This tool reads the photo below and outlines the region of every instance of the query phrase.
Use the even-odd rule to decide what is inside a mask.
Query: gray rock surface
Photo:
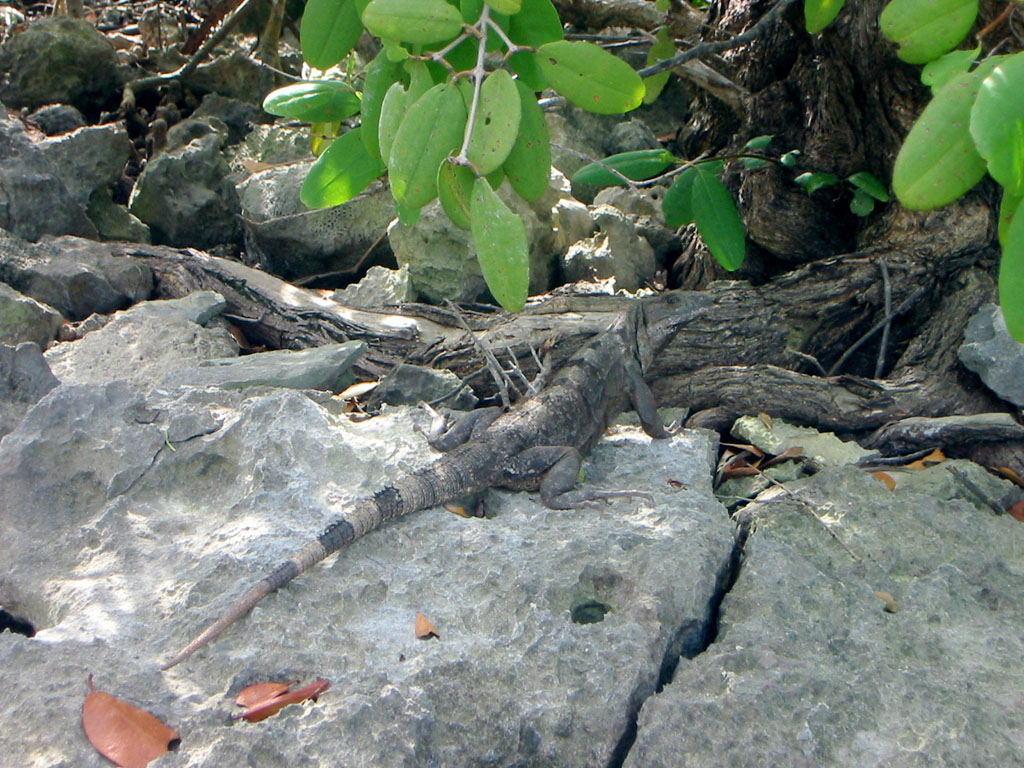
[[[241,240],[240,208],[235,187],[228,179],[229,167],[219,151],[224,137],[215,133],[208,133],[176,149],[169,149],[152,159],[140,175],[134,188],[129,203],[129,211],[150,227],[154,242],[172,245],[205,248],[220,244],[237,242]]]
[[[45,234],[56,235],[69,234],[95,237],[97,231],[87,217],[84,208],[69,191],[64,182],[65,175],[29,138],[23,126],[17,121],[0,119],[0,227],[29,240],[36,240]]]
[[[39,142],[38,147],[60,171],[60,175],[73,201],[84,209],[88,206],[91,195],[96,191],[108,192],[110,188],[121,176],[132,153],[132,144],[124,127],[119,123],[84,127],[69,133]]]
[[[1020,707],[1024,678],[1019,661],[1024,651],[1020,622],[1024,609],[1021,523],[978,504],[944,465],[896,474],[896,490],[888,492],[866,472],[852,467],[831,468],[790,486],[807,507],[780,494],[753,510],[757,526],[747,541],[745,560],[737,581],[722,603],[719,636],[706,652],[681,663],[670,686],[645,702],[638,723],[638,737],[625,764],[627,768],[672,768],[750,765],[803,766],[1006,766],[1024,763],[1024,729]],[[986,492],[998,497],[1007,485],[976,466],[957,463]],[[891,614],[875,591],[890,593],[898,610]]]
[[[820,464],[836,465],[855,464],[873,453],[853,441],[843,441],[833,433],[821,432],[811,428],[792,425],[781,419],[771,419],[770,425],[757,416],[744,416],[735,421],[731,430],[734,436],[753,445],[764,452],[777,455],[789,449],[798,447],[802,449],[802,455],[812,458]]]
[[[8,106],[36,108],[58,102],[70,104],[85,112],[95,112],[117,96],[121,83],[114,49],[102,34],[86,21],[62,15],[33,20],[25,32],[11,36],[0,51],[0,72],[6,73],[0,83],[0,97]]]
[[[965,366],[979,375],[986,386],[1002,398],[1024,408],[1024,345],[1016,341],[1010,336],[1001,311],[997,305],[989,303],[982,306],[967,324],[964,342],[958,350],[959,359]]]
[[[223,325],[213,320],[227,307],[222,297],[212,292],[201,292],[176,300],[143,302],[112,316],[106,324],[75,341],[59,343],[47,351],[46,357],[55,375],[64,382],[85,383],[103,383],[115,378],[143,390],[153,386],[167,376],[207,360],[237,355],[239,347]]]
[[[569,281],[593,281],[614,278],[615,289],[634,292],[643,287],[654,277],[656,263],[653,249],[638,232],[635,225],[628,216],[610,205],[597,205],[590,213],[599,230],[597,234],[571,244],[562,259],[563,273]]]
[[[30,407],[59,383],[50,371],[39,346],[31,341],[12,346],[0,343],[0,438],[10,432],[19,424]]]
[[[81,320],[94,313],[108,313],[149,297],[152,291],[153,279],[149,267],[132,258],[112,255],[109,246],[80,238],[63,237],[32,245],[0,228],[0,279],[22,293],[56,309],[68,320]]]
[[[51,308],[29,297],[25,296],[4,283],[0,282],[0,343],[15,346],[22,342],[33,342],[43,349],[54,339],[61,323],[61,315]]]
[[[173,371],[165,377],[161,385],[164,389],[186,385],[196,387],[219,387],[225,389],[242,389],[259,386],[269,386],[296,389],[309,389],[337,393],[353,382],[352,366],[365,350],[366,344],[353,341],[302,350],[276,350],[248,356],[202,360],[197,366]]]
[[[390,190],[380,184],[371,185],[364,193],[341,205],[319,210],[307,210],[298,197],[304,174],[297,165],[261,172],[245,185],[247,201],[245,234],[246,246],[250,253],[258,255],[261,263],[267,270],[286,279],[291,279],[329,272],[351,270],[363,262],[366,251],[380,240],[396,213]],[[259,220],[249,220],[250,215],[269,214],[273,216]]]
[[[259,107],[253,104],[236,99],[225,97],[215,93],[209,93],[204,96],[200,105],[192,114],[192,118],[215,117],[221,120],[230,129],[228,143],[233,144],[242,141],[255,123],[267,120],[269,116]]]
[[[0,447],[0,539],[0,560],[13,564],[0,583],[3,605],[37,625],[37,636],[0,635],[0,663],[8,672],[0,719],[20,726],[4,735],[5,758],[24,766],[105,766],[78,727],[86,675],[93,671],[99,687],[151,710],[182,733],[179,752],[152,765],[177,765],[590,766],[605,764],[638,705],[654,688],[679,626],[703,622],[718,570],[732,548],[731,524],[708,492],[711,444],[698,432],[654,442],[628,427],[602,442],[587,465],[587,481],[604,488],[643,487],[656,497],[653,505],[632,498],[587,511],[549,511],[529,494],[489,493],[491,519],[464,519],[440,509],[425,511],[375,532],[265,602],[206,652],[165,674],[156,666],[233,596],[329,521],[340,505],[431,458],[405,409],[359,424],[331,414],[297,391],[250,393],[187,388],[143,398],[125,383],[63,385],[41,401]],[[329,679],[333,687],[315,704],[293,708],[259,725],[227,723],[234,695],[249,682],[296,677]],[[427,615],[441,638],[422,642],[412,634],[416,612]],[[46,751],[39,752],[38,733],[47,733]],[[689,491],[669,485],[669,477],[683,481]]]
[[[50,104],[33,111],[26,118],[48,136],[54,136],[72,131],[85,125],[84,117],[78,109],[68,104]]]
[[[385,403],[392,405],[417,405],[421,402],[429,403],[449,395],[461,385],[460,379],[449,371],[432,369],[408,364],[399,364],[385,377],[373,391],[368,401],[368,406],[371,411],[377,410]],[[470,388],[466,387],[454,396],[444,402],[444,407],[456,410],[468,410],[475,407],[477,399]]]
[[[370,268],[365,276],[359,282],[333,292],[330,296],[331,299],[347,306],[365,309],[377,309],[390,305],[396,305],[417,300],[407,268],[391,269],[377,266]]]

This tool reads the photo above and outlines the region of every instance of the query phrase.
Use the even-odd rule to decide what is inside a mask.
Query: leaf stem
[[[486,72],[484,66],[486,52],[487,30],[489,19],[489,6],[485,4],[476,25],[479,32],[479,45],[476,64],[471,75],[473,82],[473,95],[465,130],[463,142],[458,155],[453,160],[454,164],[472,167],[467,156],[468,149],[473,131],[479,106],[481,86]]]

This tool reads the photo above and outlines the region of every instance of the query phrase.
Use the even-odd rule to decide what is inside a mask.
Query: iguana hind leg
[[[438,451],[447,452],[478,436],[492,424],[502,413],[502,409],[498,407],[490,407],[477,409],[461,415],[452,422],[446,417],[430,408],[426,407],[433,417],[432,422],[428,430],[420,430],[425,437],[429,445]]]
[[[511,461],[507,473],[510,477],[510,483],[539,475],[541,479],[539,488],[542,500],[546,506],[555,509],[570,509],[596,506],[596,501],[622,497],[641,497],[651,501],[651,496],[644,492],[632,490],[612,491],[600,491],[576,487],[582,462],[582,455],[576,448],[569,446],[538,446],[524,450]]]

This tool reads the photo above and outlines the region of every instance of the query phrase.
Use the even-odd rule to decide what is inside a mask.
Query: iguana
[[[559,369],[548,386],[503,414],[496,408],[473,411],[447,431],[434,425],[427,441],[445,452],[435,463],[411,473],[371,496],[353,502],[350,509],[327,527],[325,531],[256,584],[161,668],[166,670],[185,660],[249,612],[264,596],[273,592],[334,552],[390,520],[495,487],[538,489],[545,505],[560,509],[588,506],[596,500],[619,496],[646,495],[636,491],[612,491],[574,490],[583,456],[598,441],[612,419],[630,403],[638,414],[645,432],[655,438],[670,437],[655,408],[653,397],[642,376],[641,355],[648,352],[644,309],[635,305],[617,317],[611,327],[592,338]],[[663,329],[671,329],[704,310],[702,301],[662,301],[658,306]]]

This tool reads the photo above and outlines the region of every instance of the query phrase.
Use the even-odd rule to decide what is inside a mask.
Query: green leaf
[[[392,84],[397,82],[402,72],[402,67],[388,59],[385,53],[380,52],[369,65],[364,82],[361,115],[362,139],[369,156],[380,158],[381,154],[378,131],[384,96]]]
[[[827,27],[837,17],[846,0],[805,0],[804,4],[805,20],[805,27],[808,33],[817,34]]]
[[[514,144],[503,166],[512,187],[525,200],[532,202],[543,196],[549,186],[551,167],[551,150],[546,121],[543,113],[532,90],[522,83],[517,81],[516,86],[521,106],[520,128]]]
[[[491,7],[494,11],[505,14],[515,14],[520,12],[522,4],[522,0],[487,0],[487,5]]]
[[[1002,185],[1009,194],[1016,196],[1024,195],[1024,101],[1020,98],[1024,88],[1024,55],[1016,54],[1004,59],[984,80],[971,110],[970,121],[970,133],[978,152],[986,161],[989,174]]]
[[[537,53],[537,60],[542,73],[552,87],[571,102],[588,111],[600,114],[620,114],[636,108],[641,104],[646,89],[640,76],[625,62],[597,46],[585,41],[557,41],[541,45]]]
[[[523,0],[521,12],[510,17],[508,32],[509,38],[518,45],[536,48],[546,43],[562,40],[564,36],[559,15],[550,0]],[[535,54],[531,52],[518,52],[509,57],[509,64],[523,82],[535,92],[542,91],[549,86],[539,68]]]
[[[888,39],[899,44],[898,57],[907,63],[922,64],[935,59],[956,47],[968,33],[973,25],[978,12],[978,0],[892,0],[879,16],[879,24],[882,32]]]
[[[361,103],[359,98],[350,87],[339,81],[331,80],[317,80],[319,81],[302,82],[276,89],[267,95],[263,103],[264,110],[273,115],[290,117],[309,122],[336,122],[359,112]]]
[[[851,212],[860,217],[864,217],[870,214],[873,210],[875,205],[875,201],[872,196],[860,189],[855,189],[850,205]]]
[[[676,53],[675,43],[666,26],[658,31],[656,41],[649,50],[646,61],[646,66],[651,66],[659,62],[672,58]],[[643,103],[648,105],[654,103],[667,83],[671,72],[667,70],[644,79],[645,87],[645,93]]]
[[[940,207],[953,201],[970,189],[985,175],[986,164],[976,150],[969,129],[971,107],[987,71],[980,66],[975,72],[958,75],[938,92],[922,113],[906,138],[894,163],[892,187],[901,203],[911,210],[926,210]]]
[[[323,152],[333,141],[338,134],[342,124],[339,120],[332,122],[313,122],[310,126],[310,146],[312,154],[316,157],[320,157]]]
[[[1005,248],[1006,242],[1006,236],[1010,225],[1016,213],[1019,209],[1024,196],[1014,196],[1007,193],[1004,188],[1001,200],[1000,207],[998,225],[998,239],[1001,246]]]
[[[489,74],[481,85],[478,107],[466,155],[479,174],[486,175],[499,168],[509,155],[519,132],[521,113],[521,98],[509,70],[499,69]]]
[[[878,178],[867,172],[862,171],[851,175],[846,179],[851,185],[869,195],[880,202],[888,202],[890,197],[886,188]]]
[[[375,36],[415,44],[428,44],[453,39],[462,32],[462,18],[458,9],[442,0],[372,0],[362,14],[362,20],[368,30]]]
[[[924,66],[921,76],[921,82],[931,88],[933,96],[955,76],[968,71],[971,65],[978,57],[983,49],[979,44],[974,50],[958,50],[952,51],[937,59],[930,62]]]
[[[463,21],[468,24],[475,24],[481,16],[484,5],[484,0],[460,0],[459,5]]]
[[[421,211],[421,207],[408,207],[396,201],[396,211],[400,222],[405,226],[412,227],[416,224],[420,216]]]
[[[632,151],[611,155],[600,162],[603,164],[591,163],[576,171],[571,178],[572,183],[605,186],[617,185],[622,186],[627,185],[620,178],[602,166],[615,169],[627,178],[636,181],[645,180],[659,175],[675,162],[673,154],[664,148]]]
[[[804,187],[806,193],[810,196],[820,189],[837,184],[839,181],[838,177],[830,173],[817,173],[808,172],[798,175],[794,180],[796,183]]]
[[[492,294],[502,307],[511,312],[518,312],[523,308],[528,294],[529,278],[529,261],[528,242],[525,227],[521,219],[504,204],[485,179],[477,177],[473,187],[470,209],[471,227],[474,246],[483,276]]]
[[[998,280],[1000,305],[1010,334],[1016,341],[1024,343],[1024,216],[1015,215],[1007,231],[1001,257]]]
[[[397,202],[411,208],[419,208],[431,201],[437,195],[437,177],[439,166],[446,156],[460,145],[463,137],[467,115],[463,99],[457,88],[450,84],[439,84],[429,90],[408,109],[396,134],[391,148],[388,165],[392,192]]]
[[[666,192],[662,202],[662,211],[667,227],[676,228],[687,225],[694,221],[694,215],[692,201],[692,188],[698,172],[697,167],[690,167],[677,176],[673,183]]]
[[[780,164],[789,168],[795,167],[799,157],[802,155],[801,151],[797,149],[793,149],[780,156]]]
[[[746,142],[743,149],[756,151],[766,149],[774,138],[774,134],[770,134],[768,135],[761,135],[753,138]]]
[[[716,175],[698,167],[691,194],[694,217],[700,235],[714,258],[727,270],[734,271],[742,265],[745,255],[745,228],[730,194]]]
[[[472,194],[473,185],[477,177],[470,168],[443,161],[439,167],[437,183],[438,187],[438,196],[442,207],[451,221],[460,227],[467,230],[471,228],[470,215],[470,202]]]
[[[325,70],[342,60],[355,46],[362,32],[362,23],[353,0],[309,0],[305,7],[300,24],[300,44],[304,60],[311,66],[321,70]]]
[[[425,64],[421,61],[410,61],[403,65],[410,75],[410,85],[405,89],[399,81],[388,88],[382,101],[380,115],[378,122],[378,144],[381,156],[386,161],[389,157],[394,138],[408,108],[420,98],[433,85]]]
[[[338,137],[312,166],[301,188],[300,199],[308,208],[323,208],[342,204],[356,196],[383,173],[384,167],[380,160],[369,156],[361,139],[361,128],[356,128]]]

